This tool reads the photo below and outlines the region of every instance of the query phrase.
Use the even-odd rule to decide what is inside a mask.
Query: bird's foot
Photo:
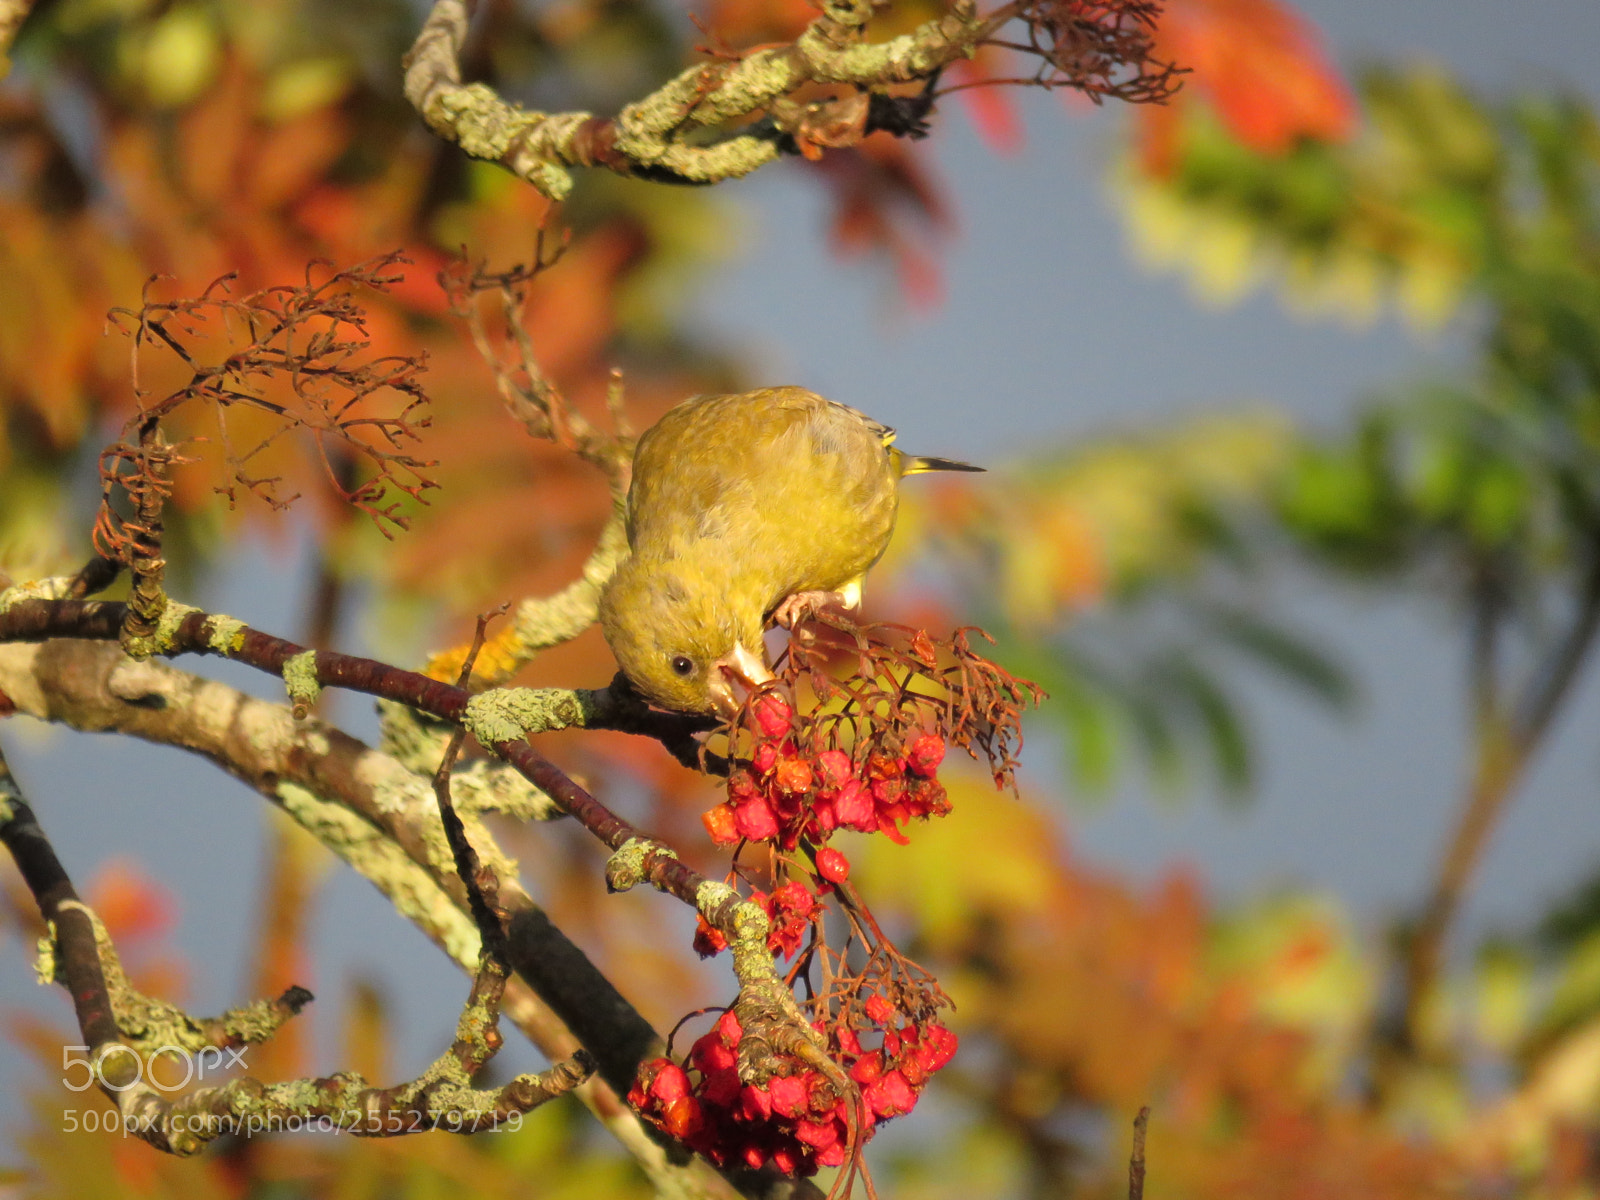
[[[850,599],[844,592],[836,590],[819,590],[794,593],[781,602],[774,610],[772,616],[774,623],[792,631],[799,622],[829,607],[852,608]]]

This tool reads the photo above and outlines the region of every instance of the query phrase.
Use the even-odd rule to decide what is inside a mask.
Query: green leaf
[[[1260,616],[1240,610],[1217,606],[1202,612],[1203,623],[1230,646],[1245,652],[1257,662],[1270,668],[1281,677],[1309,691],[1319,699],[1339,709],[1348,711],[1356,701],[1356,688],[1347,673],[1303,638],[1270,623]]]

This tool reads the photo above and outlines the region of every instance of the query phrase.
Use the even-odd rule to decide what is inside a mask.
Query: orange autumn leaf
[[[1318,32],[1299,12],[1277,0],[1171,0],[1155,37],[1158,53],[1188,70],[1183,89],[1170,104],[1144,106],[1139,110],[1141,159],[1149,172],[1166,175],[1173,165],[1176,132],[1185,104],[1198,97],[1210,103],[1233,136],[1258,152],[1283,155],[1304,137],[1333,141],[1349,138],[1356,123],[1356,108],[1351,92],[1325,52]]]
[[[149,878],[137,864],[126,858],[114,858],[105,863],[96,873],[85,889],[86,900],[99,916],[114,940],[155,938],[171,933],[176,923],[176,904],[169,890]]]
[[[713,47],[745,49],[760,44],[793,40],[817,15],[817,9],[805,0],[711,0],[707,5],[697,7],[696,16],[701,28],[709,32]]]

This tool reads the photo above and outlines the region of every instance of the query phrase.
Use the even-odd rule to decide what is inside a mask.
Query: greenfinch
[[[740,394],[695,396],[670,409],[636,444],[626,515],[630,552],[601,592],[599,614],[604,635],[628,680],[651,702],[673,711],[732,714],[740,706],[735,684],[752,687],[770,679],[762,635],[771,620],[788,624],[825,603],[858,606],[865,574],[888,547],[896,515],[899,481],[905,475],[936,470],[981,471],[965,463],[906,455],[893,446],[894,431],[859,411],[790,385]]]

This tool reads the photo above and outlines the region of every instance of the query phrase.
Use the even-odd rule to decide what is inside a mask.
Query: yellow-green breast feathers
[[[601,626],[625,673],[644,694],[663,707],[708,712],[736,655],[747,665],[762,659],[761,632],[771,611],[793,593],[836,591],[857,583],[886,548],[893,528],[900,476],[932,470],[981,470],[963,463],[905,455],[891,445],[895,431],[857,411],[799,387],[776,387],[742,394],[693,397],[670,410],[638,442],[628,503],[628,535],[632,553],[601,594]]]

